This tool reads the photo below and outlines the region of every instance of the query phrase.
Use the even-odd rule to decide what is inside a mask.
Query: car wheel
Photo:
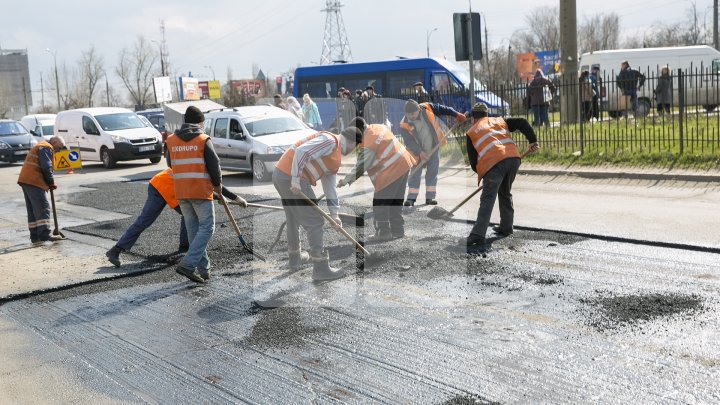
[[[706,112],[711,113],[718,107],[715,105],[705,105],[704,107],[706,111]]]
[[[269,175],[262,160],[253,158],[252,161],[252,170],[254,178],[260,182],[268,181]]]
[[[101,150],[101,160],[103,164],[104,167],[108,169],[113,168],[116,166],[116,161],[111,155],[109,151],[110,150],[104,147]]]
[[[646,117],[650,112],[651,108],[652,108],[650,103],[649,100],[643,99],[639,99],[638,102],[637,112],[639,117]]]
[[[152,164],[157,164],[161,161],[161,157],[157,156],[159,157],[153,157],[149,159]]]

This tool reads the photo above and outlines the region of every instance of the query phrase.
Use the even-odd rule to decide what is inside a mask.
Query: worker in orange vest
[[[49,189],[57,189],[53,174],[53,153],[65,149],[65,141],[60,136],[53,136],[48,142],[42,141],[33,146],[24,160],[17,183],[21,186],[25,198],[31,242],[37,244],[46,241],[54,241],[61,240],[62,236],[51,235],[50,224],[50,218],[51,208],[46,194]]]
[[[170,167],[154,175],[149,182],[146,201],[140,214],[111,249],[106,252],[107,259],[118,268],[121,264],[120,253],[129,251],[143,232],[155,222],[162,212],[166,205],[181,215],[180,236],[180,243],[177,251],[181,253],[188,251],[189,243],[184,218],[175,195],[174,184],[174,174]],[[241,205],[246,205],[246,201],[223,186],[222,193],[228,198],[236,201]]]
[[[376,233],[369,237],[369,241],[382,242],[404,237],[404,220],[402,216],[402,208],[409,171],[416,163],[414,157],[396,137],[386,125],[380,124],[367,125],[363,118],[356,118],[351,124],[355,124],[345,129],[341,134],[350,142],[356,143],[361,147],[357,160],[356,166],[338,183],[338,187],[351,184],[366,171],[371,179],[374,188],[373,203],[374,220]]]
[[[469,253],[484,253],[490,250],[485,238],[496,197],[499,198],[500,224],[494,230],[498,235],[507,236],[513,233],[514,211],[511,191],[513,183],[521,162],[519,151],[509,133],[519,131],[525,136],[530,144],[529,152],[536,152],[539,148],[535,132],[529,122],[524,118],[488,117],[487,106],[483,103],[476,103],[472,109],[473,126],[466,132],[467,151],[471,168],[478,174],[478,182],[482,179],[483,185],[477,219],[468,237],[461,239],[460,244],[466,246]]]

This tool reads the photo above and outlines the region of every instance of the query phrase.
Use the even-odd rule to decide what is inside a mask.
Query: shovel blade
[[[242,235],[238,235],[239,240],[242,247],[249,253],[263,261],[267,261],[265,257],[264,257],[258,253],[254,252],[252,248],[249,247],[249,246]]]
[[[452,215],[452,214],[446,210],[440,207],[433,207],[429,212],[428,210],[427,217],[428,217],[432,219],[441,219],[449,217],[453,216]]]

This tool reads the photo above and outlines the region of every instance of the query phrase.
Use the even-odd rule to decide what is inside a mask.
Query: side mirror
[[[40,135],[38,133],[37,134],[35,130],[30,130],[30,134],[34,136],[39,137]]]

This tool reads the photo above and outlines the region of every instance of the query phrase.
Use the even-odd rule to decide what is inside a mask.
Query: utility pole
[[[560,86],[561,122],[566,123],[575,123],[578,119],[578,96],[577,85],[578,81],[577,38],[577,21],[576,0],[560,0],[560,29],[561,47],[560,51],[561,57],[561,75],[562,85]]]
[[[719,49],[720,47],[719,39],[718,34],[718,0],[714,0],[713,3],[713,45],[715,49]]]
[[[25,77],[23,75],[22,80],[22,86],[24,99],[25,111],[25,115],[27,115],[29,114],[29,110],[27,93]]]
[[[48,52],[52,54],[54,62],[54,70],[56,82],[57,106],[57,112],[61,111],[60,96],[60,90],[59,88],[60,86],[58,73],[56,56],[57,52],[57,50],[52,51],[48,48],[46,48],[46,52]]]
[[[433,28],[432,30],[428,30],[426,34],[426,39],[427,55],[428,59],[430,57],[429,40],[432,33],[438,30],[438,28]]]
[[[110,100],[109,85],[108,81],[107,74],[105,74],[106,84],[106,90],[107,106],[110,107]]]
[[[469,12],[467,16],[467,24],[468,48],[469,71],[470,81],[469,85],[470,99],[470,108],[471,110],[475,103],[474,72],[473,49],[472,35],[473,33],[472,26],[472,13],[471,0],[468,0],[469,6]]]
[[[321,11],[326,13],[326,20],[323,38],[323,47],[320,61],[320,65],[329,64],[335,61],[352,62],[352,56],[340,8],[344,5],[337,0],[326,0],[325,8]]]

